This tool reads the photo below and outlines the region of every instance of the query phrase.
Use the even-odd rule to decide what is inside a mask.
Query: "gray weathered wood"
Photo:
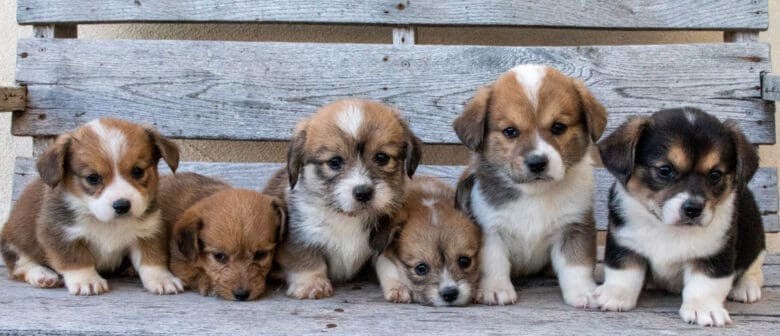
[[[291,1],[199,0],[186,1],[172,0],[112,0],[90,1],[68,0],[18,0],[17,20],[21,24],[49,23],[168,22],[272,22],[442,25],[488,25],[652,29],[755,29],[766,30],[768,23],[768,0],[722,0],[706,1],[684,0],[562,0],[554,1],[532,0],[514,0],[510,1],[492,0],[476,2],[464,0],[417,1],[397,0],[375,0],[353,1],[342,0],[320,1],[295,0]]]
[[[277,163],[221,163],[199,162],[182,162],[178,171],[190,171],[210,176],[218,177],[236,186],[256,190],[262,190],[271,174],[284,165]],[[763,216],[764,225],[767,232],[780,232],[780,225],[777,214],[778,208],[777,168],[760,168],[750,184],[750,188],[754,192]],[[597,227],[601,230],[606,229],[607,209],[607,197],[609,188],[614,180],[604,168],[595,168],[595,206],[594,211],[597,221]],[[33,160],[28,158],[17,158],[15,168],[12,198],[12,202],[16,201],[24,186],[37,176]],[[423,165],[417,170],[419,175],[437,176],[454,185],[459,177],[463,167],[459,166],[439,166]],[[170,171],[162,162],[159,170],[164,174]]]
[[[450,125],[479,86],[487,85],[516,64],[539,63],[551,65],[569,75],[583,79],[609,111],[608,133],[628,117],[670,107],[695,106],[724,118],[736,119],[753,143],[775,143],[774,106],[761,99],[759,74],[770,69],[768,45],[756,43],[563,47],[501,47],[416,45],[409,47],[362,44],[266,43],[186,41],[21,39],[18,45],[17,81],[29,87],[27,112],[14,115],[13,133],[17,135],[55,135],[100,116],[124,117],[153,124],[165,134],[177,138],[287,140],[295,123],[322,105],[341,97],[362,97],[375,99],[400,107],[415,132],[427,143],[459,143]]]
[[[25,87],[0,87],[0,112],[5,112],[24,111],[26,104],[26,99],[27,91]]]
[[[769,101],[780,101],[780,76],[771,74],[762,74],[762,99]]]
[[[393,45],[398,46],[411,46],[415,44],[416,30],[412,27],[405,27],[401,28],[393,28]]]

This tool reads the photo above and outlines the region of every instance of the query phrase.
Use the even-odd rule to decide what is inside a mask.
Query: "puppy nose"
[[[694,219],[698,217],[702,214],[704,206],[703,202],[697,200],[693,200],[689,199],[684,202],[682,206],[683,211],[686,216],[691,219]]]
[[[538,173],[542,172],[546,169],[548,162],[548,158],[543,155],[533,155],[525,159],[525,162],[530,171],[534,173]]]
[[[440,290],[439,293],[443,300],[450,303],[454,301],[458,298],[459,292],[458,288],[456,287],[447,287],[445,288]]]
[[[249,298],[251,291],[243,288],[241,288],[233,291],[234,296],[236,300],[241,301],[245,301]]]
[[[357,201],[362,202],[367,202],[371,200],[373,195],[374,191],[373,187],[369,185],[359,185],[353,189],[353,196]]]
[[[131,209],[131,204],[129,200],[122,198],[124,199],[120,199],[113,202],[112,206],[118,216],[126,213]]]

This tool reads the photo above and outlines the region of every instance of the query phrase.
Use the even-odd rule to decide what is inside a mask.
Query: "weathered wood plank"
[[[14,114],[13,133],[17,135],[55,135],[100,116],[127,117],[156,125],[164,134],[179,138],[258,140],[287,140],[295,123],[322,105],[342,97],[365,97],[392,104],[404,112],[412,127],[426,143],[459,143],[450,125],[478,87],[488,84],[511,67],[525,63],[544,63],[555,67],[569,75],[583,79],[610,112],[608,130],[612,130],[628,117],[670,107],[695,106],[724,118],[736,119],[753,143],[775,143],[774,105],[761,99],[759,74],[770,69],[768,45],[756,43],[566,47],[501,47],[416,45],[403,47],[361,44],[264,43],[197,41],[126,41],[23,39],[18,44],[17,80],[28,87],[28,106],[26,112]]]
[[[345,0],[317,1],[296,0],[288,1],[200,0],[183,2],[176,0],[113,0],[91,1],[67,0],[18,0],[17,21],[21,24],[48,23],[169,22],[265,22],[448,25],[483,25],[655,29],[768,29],[768,0],[720,0],[703,2],[692,0],[619,0],[597,1],[565,0],[554,1],[532,0],[518,0],[508,1],[492,0],[476,3],[465,0],[424,1],[386,0],[349,1]]]
[[[762,99],[770,101],[780,101],[780,76],[772,74],[767,73],[762,75]]]
[[[26,101],[27,91],[25,87],[0,87],[0,112],[24,111],[26,105]]]
[[[284,165],[277,163],[221,163],[199,162],[182,162],[179,171],[191,171],[210,176],[218,177],[236,186],[257,190],[262,190],[271,174]],[[766,232],[776,232],[780,230],[777,214],[778,210],[777,168],[761,168],[751,182],[750,187],[755,194],[758,201],[760,210],[764,213],[763,219]],[[607,197],[609,188],[614,180],[604,168],[595,168],[595,206],[594,210],[597,221],[597,225],[600,230],[606,229],[607,207]],[[15,202],[25,185],[37,176],[33,161],[28,158],[17,158],[15,167],[12,202]],[[419,168],[418,174],[423,175],[437,176],[455,185],[463,167],[459,166],[436,166],[424,165]],[[170,172],[162,162],[160,168],[162,173]]]
[[[757,42],[759,37],[757,31],[725,31],[724,34],[724,42]]]

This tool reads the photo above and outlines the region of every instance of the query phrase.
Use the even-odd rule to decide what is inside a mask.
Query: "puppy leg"
[[[702,326],[716,326],[720,327],[732,323],[728,312],[724,307],[724,302],[731,288],[733,280],[733,274],[721,277],[713,277],[691,266],[686,266],[684,274],[683,303],[679,312],[683,320],[689,323],[695,323]]]
[[[617,244],[612,236],[611,232],[608,232],[605,249],[604,268],[604,273],[605,281],[601,286],[597,287],[593,294],[594,305],[602,310],[609,311],[628,311],[635,307],[644,284],[646,274],[647,264],[645,259],[631,250],[623,247]]]
[[[52,268],[60,274],[62,274],[65,285],[71,294],[78,295],[98,295],[107,292],[109,289],[107,281],[98,274],[94,258],[89,249],[83,241],[79,240],[62,240],[63,233],[56,231],[60,228],[55,224],[50,224],[44,226],[38,236],[47,258],[51,263]]]
[[[749,303],[753,303],[759,301],[761,298],[761,291],[764,281],[764,277],[762,267],[764,262],[765,252],[761,252],[746,271],[741,276],[734,285],[729,294],[728,298],[734,301]]]
[[[485,232],[484,241],[484,245],[480,253],[482,269],[482,276],[476,301],[488,305],[505,305],[517,303],[517,293],[511,281],[511,263],[509,259],[508,250],[502,238],[497,232]]]
[[[327,263],[325,257],[315,248],[306,246],[294,241],[287,241],[278,253],[278,261],[284,271],[286,280],[288,287],[286,295],[300,299],[319,299],[329,297],[333,295],[333,290],[332,285],[327,275]]]
[[[404,284],[402,272],[392,260],[383,254],[378,256],[375,262],[375,269],[386,300],[390,302],[399,303],[411,303],[412,301],[411,290]]]
[[[0,247],[4,259],[11,279],[28,282],[32,286],[43,288],[52,288],[61,286],[62,282],[59,275],[50,268],[43,266],[32,258],[23,253],[19,252],[14,246],[9,243],[4,241]]]
[[[555,243],[551,251],[552,265],[556,272],[563,295],[564,302],[574,307],[585,308],[589,306],[590,298],[596,286],[593,276],[593,271],[595,266],[596,240],[595,226],[592,218],[586,223],[577,223],[567,225],[559,240]]]
[[[154,237],[147,239],[139,239],[138,243],[131,248],[131,261],[134,267],[137,271],[145,289],[155,294],[174,294],[183,292],[184,288],[182,281],[171,273],[168,268],[167,244],[165,237]]]

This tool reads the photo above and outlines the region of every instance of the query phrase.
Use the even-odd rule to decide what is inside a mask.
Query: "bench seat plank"
[[[77,0],[18,0],[17,20],[21,24],[64,23],[159,22],[258,22],[331,23],[405,25],[488,25],[600,28],[653,29],[768,29],[768,0],[720,0],[703,2],[694,0],[610,0],[606,1],[560,0],[555,1],[533,0],[488,0],[477,3],[467,0],[412,1],[400,0],[373,0],[355,1],[341,0],[319,1],[299,0],[271,1],[221,0],[137,0],[133,1],[121,0],[81,1]]]
[[[342,97],[363,97],[384,101],[402,110],[415,132],[427,143],[459,143],[450,125],[479,86],[490,83],[502,73],[518,64],[541,63],[552,65],[569,75],[583,79],[610,113],[607,133],[613,130],[629,117],[671,107],[695,106],[723,118],[735,119],[753,144],[775,143],[774,104],[761,99],[760,72],[770,70],[768,45],[760,43],[560,47],[505,47],[418,45],[400,48],[389,45],[257,42],[23,39],[18,43],[16,80],[28,88],[27,111],[14,113],[12,132],[21,136],[43,136],[59,134],[97,117],[128,117],[155,125],[166,135],[178,138],[250,140],[288,140],[295,123],[313,112],[320,106]]]
[[[199,162],[184,162],[180,164],[179,172],[190,171],[199,173],[204,175],[218,177],[236,186],[256,190],[262,190],[270,176],[284,165],[279,163],[221,163]],[[764,225],[767,232],[777,232],[780,228],[777,215],[778,209],[777,168],[760,168],[750,185],[750,189],[754,192],[763,216]],[[601,230],[606,229],[607,207],[607,196],[609,188],[614,180],[604,168],[595,168],[595,199],[596,203],[594,211],[597,222],[597,227]],[[12,201],[15,202],[25,185],[37,176],[33,160],[21,157],[16,160]],[[454,185],[462,172],[463,166],[437,166],[423,165],[418,170],[417,174],[435,176],[442,178]],[[162,162],[159,167],[162,173],[170,172]]]

